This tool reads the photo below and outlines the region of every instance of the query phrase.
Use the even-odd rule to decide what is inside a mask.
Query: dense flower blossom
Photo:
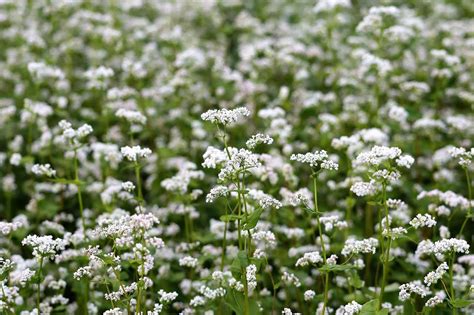
[[[211,1],[83,1],[0,1],[0,40],[5,48],[0,55],[0,245],[0,313],[28,315],[51,314],[252,314],[293,314],[344,315],[376,312],[393,315],[411,312],[470,313],[473,292],[474,258],[472,246],[474,155],[473,28],[472,12],[469,1],[379,1],[322,0],[314,1]]]

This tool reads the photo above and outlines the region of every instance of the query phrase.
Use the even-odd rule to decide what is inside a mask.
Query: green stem
[[[125,287],[121,280],[120,273],[114,268],[112,268],[116,278],[117,278],[118,282],[119,282],[119,286],[125,294],[127,298],[127,314],[131,314],[130,300],[127,293],[126,292]],[[114,250],[114,254],[115,256],[115,252]]]
[[[243,205],[245,218],[248,223],[248,215],[247,204],[245,194],[246,190],[245,185],[245,177],[243,177],[240,185],[241,189],[239,189],[239,191],[242,190],[239,193],[241,197]],[[252,235],[250,229],[248,229],[247,232],[248,237],[247,250],[247,255],[250,260],[251,255],[252,245],[251,247],[252,239]]]
[[[455,295],[453,281],[453,266],[455,258],[455,254],[453,253],[451,253],[452,257],[449,262],[449,269],[450,291],[451,299],[453,300],[455,299]],[[453,307],[452,310],[452,314],[454,315],[458,314],[457,313],[456,307]]]
[[[314,206],[316,215],[317,223],[321,245],[323,259],[323,263],[326,264],[326,262],[327,256],[323,237],[323,233],[322,226],[320,222],[320,218],[318,205],[317,190],[317,173],[313,172],[312,176],[313,180],[313,190]],[[325,272],[324,295],[324,299],[323,304],[322,315],[325,315],[328,299],[329,277],[329,272]]]
[[[44,257],[40,257],[39,264],[38,276],[37,287],[37,306],[38,314],[41,314],[40,309],[40,294],[42,273],[43,261]]]
[[[223,239],[222,248],[221,261],[220,270],[223,271],[225,262],[226,253],[226,249],[227,231],[227,225],[228,223],[226,219],[225,223]],[[225,214],[227,217],[228,213],[228,207],[226,207],[226,211]]]
[[[250,315],[249,308],[249,301],[248,290],[248,286],[246,272],[246,268],[244,267],[241,268],[244,280],[244,314],[246,315]]]
[[[135,161],[135,174],[137,185],[137,197],[140,208],[141,208],[143,200],[143,197],[141,183],[140,170],[140,166],[137,161],[136,163]]]
[[[248,214],[247,209],[245,196],[242,192],[245,188],[244,181],[240,182],[238,178],[236,181],[238,193],[238,214],[239,218],[237,221],[239,250],[242,250],[241,222],[240,216],[242,215],[242,204],[243,206],[246,219],[248,218]],[[242,268],[242,272],[244,277],[244,315],[250,315],[249,308],[248,286],[247,281],[246,272],[246,268]],[[229,160],[232,158],[228,147],[225,127],[224,126],[223,138],[224,146],[227,156]],[[249,238],[248,249],[247,253],[249,259],[250,255],[251,248],[250,244],[251,240],[251,235],[249,230],[248,233]]]
[[[387,278],[389,269],[390,251],[391,244],[392,240],[391,236],[389,233],[388,245],[383,256],[383,271],[382,278],[381,289],[379,297],[379,304],[378,308],[381,309]],[[387,233],[391,232],[390,231],[389,216],[387,202],[386,188],[387,188],[385,183],[383,183],[382,188],[382,199],[383,207],[385,211],[385,220]],[[381,228],[381,219],[379,223],[380,223],[379,227]],[[379,231],[381,235],[383,231]]]
[[[76,182],[78,200],[80,213],[82,226],[84,235],[86,238],[86,228],[85,219],[83,213],[83,203],[81,185],[79,182],[79,173],[78,175],[79,170],[78,166],[77,149],[75,149],[74,152],[74,179]]]
[[[193,239],[192,237],[192,233],[191,222],[190,215],[191,214],[188,213],[184,214],[185,229],[186,237],[187,241],[191,243]]]
[[[77,194],[79,207],[81,219],[81,222],[84,235],[84,238],[87,238],[85,218],[83,213],[84,211],[81,183],[79,181],[79,171],[77,153],[77,149],[75,149],[74,152],[74,179],[76,183],[77,190]],[[89,296],[88,283],[86,283],[87,287],[85,291],[84,292],[84,303],[83,314],[87,315],[88,313],[88,300]]]
[[[472,214],[472,189],[470,176],[467,167],[464,167],[465,174],[468,188],[468,196],[469,206],[468,213],[463,223],[459,233],[458,236],[461,236],[463,233],[463,231],[468,221]]]
[[[12,213],[11,209],[12,201],[12,196],[11,192],[5,192],[6,208],[6,213],[5,218],[8,220],[10,220],[12,216],[11,213]]]

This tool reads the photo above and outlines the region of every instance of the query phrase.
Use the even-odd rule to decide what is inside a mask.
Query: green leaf
[[[247,220],[244,221],[242,228],[245,230],[249,230],[255,227],[257,224],[260,217],[263,212],[263,208],[258,208],[249,216]]]
[[[474,300],[466,300],[464,299],[458,298],[450,301],[451,305],[455,308],[463,308],[471,305],[474,304]]]
[[[374,299],[365,303],[362,307],[360,311],[359,315],[387,315],[389,310],[388,309],[384,309],[378,310],[379,299]]]
[[[249,313],[257,315],[257,314],[261,314],[260,309],[255,299],[249,298]]]
[[[60,209],[60,207],[58,203],[53,200],[47,199],[43,199],[39,201],[38,202],[38,210],[37,217],[42,220],[52,218]]]
[[[363,287],[364,285],[364,281],[361,280],[356,270],[350,270],[349,273],[349,284],[354,287],[358,289]]]
[[[377,310],[379,301],[377,300],[379,299],[374,299],[369,301],[364,304],[363,305],[360,311],[360,314],[362,315],[367,314],[371,314],[371,312],[375,312]]]
[[[226,295],[225,298],[225,302],[237,315],[243,314],[244,306],[244,298],[243,294],[234,290],[230,290]]]
[[[242,274],[242,270],[247,267],[248,263],[247,255],[245,251],[239,251],[238,255],[237,256],[233,261],[230,269],[233,275],[240,278]]]

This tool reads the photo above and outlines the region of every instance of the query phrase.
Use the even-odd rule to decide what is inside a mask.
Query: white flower
[[[75,138],[76,136],[76,131],[72,128],[68,128],[63,131],[63,135],[66,139],[70,139],[70,140]]]
[[[105,311],[103,314],[104,315],[122,315],[125,313],[123,312],[122,312],[120,308],[113,308],[115,309],[110,309]]]
[[[414,227],[414,228],[425,227],[431,227],[435,226],[437,222],[436,221],[431,215],[427,214],[417,214],[415,218],[414,218],[410,221],[410,225]]]
[[[168,304],[175,300],[178,296],[178,293],[176,292],[167,292],[163,290],[159,290],[158,294],[160,295],[160,303],[164,304]]]
[[[56,171],[53,169],[52,168],[50,164],[36,164],[32,166],[31,170],[35,175],[42,176],[52,177],[56,175]]]
[[[284,283],[290,284],[295,286],[296,287],[300,287],[301,285],[301,283],[297,276],[295,274],[285,271],[284,270],[281,278]]]
[[[257,286],[256,275],[257,269],[255,265],[253,264],[251,264],[246,267],[246,277],[247,283],[248,293],[250,296]]]
[[[142,148],[139,146],[134,146],[132,147],[126,146],[121,148],[121,152],[123,156],[124,157],[130,161],[135,162],[136,162],[138,158],[144,158],[148,157],[152,153],[150,149],[148,148]]]
[[[179,259],[179,265],[182,266],[193,268],[195,268],[198,264],[198,259],[190,256],[186,256]]]
[[[70,141],[74,143],[78,142],[80,139],[85,137],[88,135],[93,132],[93,128],[89,125],[88,124],[84,124],[76,130],[72,128],[72,124],[69,122],[65,120],[61,120],[58,125],[63,131],[62,136]]]
[[[336,265],[337,263],[338,256],[333,254],[333,256],[332,254],[329,258],[328,257],[326,261],[328,265]]]
[[[228,194],[229,190],[226,186],[219,185],[214,187],[213,187],[206,197],[206,201],[207,203],[211,203],[215,201],[217,198],[225,196]]]
[[[214,110],[210,110],[206,112],[201,115],[201,119],[205,121],[209,121],[213,123],[225,125],[229,125],[238,121],[242,117],[250,115],[250,111],[245,107],[241,107],[232,110],[224,109]]]
[[[182,168],[175,176],[166,179],[161,182],[161,186],[168,191],[179,193],[183,194],[187,192],[189,185],[193,179],[202,179],[204,176],[204,172],[186,168]]]
[[[322,169],[333,170],[338,170],[338,164],[330,159],[326,151],[320,150],[321,151],[310,152],[303,154],[292,154],[290,159],[301,163],[309,164],[311,167],[316,168],[318,167]]]
[[[343,306],[342,306],[336,310],[336,315],[351,315],[358,314],[362,308],[362,305],[354,301],[353,301],[349,303]]]
[[[404,167],[408,169],[411,167],[414,162],[414,158],[412,156],[408,155],[402,155],[404,156],[400,156],[396,161],[396,164],[399,166]]]
[[[273,139],[268,135],[262,134],[258,133],[260,134],[253,135],[246,143],[246,145],[249,149],[253,149],[259,144],[271,144],[273,143]]]
[[[137,111],[130,110],[121,108],[115,114],[116,116],[121,118],[125,118],[128,122],[133,123],[145,124],[147,120],[147,119],[144,115]]]
[[[83,125],[77,129],[77,136],[80,138],[82,138],[88,135],[93,132],[93,128],[89,125],[87,124],[85,124]]]
[[[403,284],[399,287],[400,292],[399,293],[399,300],[404,301],[408,300],[413,293],[422,296],[420,297],[425,297],[431,293],[428,288],[421,283],[421,281],[417,280],[409,283]]]
[[[274,198],[268,195],[264,195],[259,201],[259,204],[261,208],[266,209],[273,208],[278,209],[282,207],[282,203]]]
[[[12,154],[9,161],[11,165],[17,166],[20,165],[22,157],[21,154],[17,153],[13,153],[15,154]]]
[[[315,265],[318,263],[323,262],[323,259],[319,253],[320,252],[313,251],[315,252],[309,252],[304,254],[304,256],[298,259],[295,265],[297,267],[301,266],[302,267],[306,266],[310,264]]]
[[[135,186],[132,182],[128,181],[127,182],[123,182],[122,185],[122,189],[128,192],[132,192],[135,188]]]
[[[364,239],[359,241],[352,238],[349,238],[345,243],[343,248],[341,252],[343,256],[348,256],[352,254],[353,254],[366,253],[364,254],[370,253],[374,254],[378,245],[378,240],[374,238]]]
[[[466,241],[461,239],[452,238],[450,239],[442,239],[434,243],[428,240],[421,241],[418,245],[416,252],[417,255],[429,254],[433,254],[439,259],[443,259],[445,254],[454,253],[452,252],[458,253],[462,253],[466,254],[470,252],[469,251],[470,245]]]
[[[372,181],[370,182],[357,182],[352,185],[350,189],[353,193],[359,197],[367,196],[369,195],[373,195],[376,191],[376,187]]]
[[[33,235],[29,235],[22,240],[22,245],[27,245],[33,247],[33,255],[38,258],[44,257],[48,257],[53,256],[59,252],[59,251],[64,250],[65,246],[68,245],[68,241],[59,238],[55,239],[50,235],[42,236]]]
[[[339,215],[328,215],[320,217],[320,221],[324,226],[327,231],[332,231],[334,227],[338,228],[339,229],[344,229],[348,227],[348,223],[345,221],[339,219]]]
[[[443,262],[436,270],[429,273],[425,276],[424,281],[427,286],[431,286],[432,284],[436,284],[438,280],[442,279],[443,275],[446,273],[449,268],[446,262]]]
[[[351,7],[351,1],[349,0],[321,0],[317,1],[315,6],[312,10],[317,13],[320,12],[324,12],[333,10],[338,7],[344,7],[348,8]]]
[[[396,7],[392,6],[375,6],[370,8],[369,12],[363,19],[356,28],[357,32],[374,32],[380,30],[384,24],[383,22],[389,17],[393,18],[398,16],[400,14],[400,10]]]
[[[469,250],[470,246],[466,241],[461,239],[452,238],[450,239],[446,239],[440,240],[435,242],[433,246],[433,253],[437,254],[438,253],[446,253],[450,252],[463,253],[469,253]]]
[[[465,148],[459,147],[454,147],[449,149],[449,153],[451,157],[458,160],[458,164],[463,167],[467,167],[470,163],[471,164],[474,157],[474,148],[469,149],[471,150],[466,150]]]
[[[48,65],[43,62],[29,62],[27,66],[28,70],[32,76],[36,79],[41,80],[53,79],[58,80],[64,79],[65,75],[62,70],[56,67]]]
[[[436,295],[435,296],[427,300],[425,304],[426,307],[432,308],[439,304],[443,303],[443,299]]]
[[[209,168],[214,169],[219,165],[227,161],[228,159],[227,153],[211,146],[208,146],[203,156],[204,161],[201,165],[205,168]],[[230,154],[233,154],[238,150],[233,148],[229,148]]]
[[[399,238],[403,236],[407,233],[407,230],[405,228],[401,227],[397,227],[393,228],[390,228],[388,231],[385,227],[381,234],[386,237],[391,237],[389,238],[395,239]]]
[[[224,166],[221,170],[218,175],[219,180],[223,181],[227,179],[231,179],[234,176],[243,172],[247,172],[253,168],[259,167],[261,164],[258,158],[258,155],[251,152],[245,149],[241,149],[231,155],[231,159],[226,161]]]
[[[127,286],[120,286],[118,290],[104,295],[105,299],[111,301],[119,301],[124,295],[128,295],[132,294],[136,291],[138,286],[136,282],[134,282]]]
[[[316,295],[315,291],[311,290],[306,290],[304,293],[304,300],[307,301],[311,301]]]
[[[436,189],[429,191],[422,191],[419,195],[418,193],[417,199],[422,199],[427,197],[436,198],[450,207],[453,208],[459,207],[466,210],[469,209],[470,203],[468,199],[460,195],[448,190],[449,191],[443,192]]]
[[[374,146],[370,151],[360,153],[356,158],[353,164],[356,166],[361,165],[377,166],[388,160],[394,160],[400,156],[402,152],[399,148],[395,147],[378,146]]]

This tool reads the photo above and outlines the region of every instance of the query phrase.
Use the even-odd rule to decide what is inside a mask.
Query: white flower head
[[[35,175],[42,176],[53,177],[56,175],[56,171],[52,168],[50,164],[36,164],[32,166],[31,170]]]
[[[415,218],[414,218],[410,221],[410,225],[414,227],[414,228],[425,227],[431,227],[435,226],[437,222],[436,221],[430,214],[417,214]]]
[[[298,162],[310,165],[312,168],[316,168],[330,170],[338,170],[338,164],[330,159],[326,151],[321,149],[320,151],[310,152],[303,154],[292,154],[290,159]]]
[[[121,148],[121,152],[123,156],[123,157],[132,162],[136,162],[139,158],[145,158],[151,155],[152,151],[148,148],[143,148],[139,146],[134,146],[132,147],[126,146]]]
[[[241,107],[232,110],[224,109],[215,110],[210,110],[206,112],[201,115],[201,119],[205,121],[209,121],[216,124],[227,125],[233,124],[239,120],[243,117],[250,115],[250,111],[245,107]]]

